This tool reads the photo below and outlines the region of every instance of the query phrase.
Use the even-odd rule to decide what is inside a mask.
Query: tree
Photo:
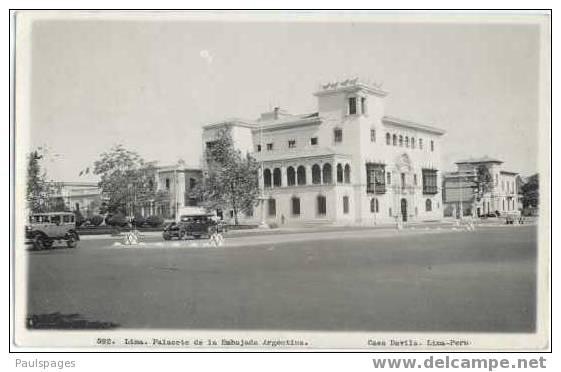
[[[47,211],[49,207],[49,202],[52,192],[50,184],[46,179],[46,173],[41,168],[40,161],[43,157],[40,149],[31,152],[28,156],[27,183],[27,188],[26,197],[29,210],[33,213],[38,213]]]
[[[249,154],[244,156],[239,150],[235,149],[229,130],[225,129],[219,132],[215,141],[208,143],[205,152],[206,167],[203,173],[203,183],[199,185],[197,193],[200,199],[204,201],[208,207],[215,209],[232,209],[236,226],[239,222],[237,215],[241,212],[247,212],[253,209],[257,202],[260,193],[258,184],[259,166],[255,159]]]
[[[476,170],[477,174],[476,179],[475,198],[478,202],[482,199],[485,194],[491,191],[493,184],[493,180],[492,176],[489,171],[488,167],[484,165],[479,165]]]
[[[106,201],[102,209],[110,213],[115,213],[119,212],[134,215],[136,205],[149,200],[153,198],[155,194],[155,186],[153,181],[155,172],[154,165],[143,160],[138,153],[126,149],[121,145],[116,145],[107,152],[102,153],[99,160],[94,163],[94,174],[100,176],[99,186]]]
[[[523,208],[533,207],[536,208],[539,206],[539,174],[535,174],[527,178],[525,183],[521,186]]]

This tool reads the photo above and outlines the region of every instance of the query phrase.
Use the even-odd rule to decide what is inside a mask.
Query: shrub
[[[135,226],[139,227],[145,224],[146,223],[146,219],[140,214],[136,214],[134,217],[134,218],[133,222]]]
[[[271,222],[273,223],[269,223],[268,225],[270,229],[274,229],[278,228],[278,224],[275,222]]]
[[[95,226],[99,226],[104,220],[103,216],[99,215],[93,215],[90,219],[91,224]]]
[[[106,219],[106,224],[110,226],[125,226],[128,222],[127,218],[122,214],[118,213],[113,215],[109,215]]]
[[[160,216],[156,215],[152,215],[148,217],[147,217],[145,221],[146,224],[152,227],[157,227],[161,226],[164,222],[164,219]]]
[[[82,225],[85,221],[85,219],[83,215],[80,211],[81,210],[75,210],[74,212],[75,216],[76,226],[78,227]]]

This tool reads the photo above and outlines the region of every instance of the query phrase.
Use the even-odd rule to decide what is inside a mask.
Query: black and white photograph
[[[86,347],[98,350],[315,350],[319,349],[467,351],[484,350],[546,350],[550,343],[550,184],[551,180],[550,15],[547,11],[465,13],[375,11],[105,11],[15,11],[14,139],[15,227],[10,255],[13,269],[15,344],[24,347]]]

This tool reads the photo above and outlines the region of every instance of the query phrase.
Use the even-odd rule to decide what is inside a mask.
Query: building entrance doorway
[[[402,200],[401,198],[401,210],[402,220],[403,222],[407,222],[407,200],[403,198]]]

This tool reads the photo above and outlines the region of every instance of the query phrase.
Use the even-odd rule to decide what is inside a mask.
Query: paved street
[[[75,314],[92,322],[108,322],[123,328],[333,330],[345,331],[435,331],[528,332],[534,329],[536,289],[536,226],[485,226],[474,232],[453,231],[451,226],[427,228],[420,226],[399,232],[389,229],[369,229],[259,234],[226,237],[226,246],[215,248],[196,248],[197,242],[166,242],[155,236],[146,237],[142,246],[133,248],[115,245],[116,237],[85,237],[76,249],[61,248],[50,251],[29,251],[29,315],[40,317],[59,312],[63,317]]]

